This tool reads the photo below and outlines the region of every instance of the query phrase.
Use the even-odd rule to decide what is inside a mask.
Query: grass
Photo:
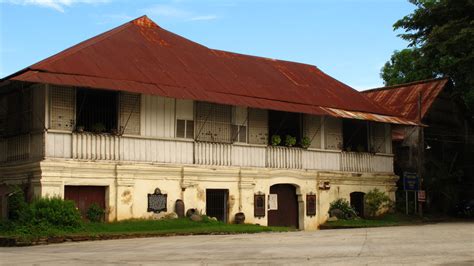
[[[106,223],[84,223],[82,227],[78,229],[57,228],[45,226],[15,226],[11,224],[6,224],[0,225],[0,236],[11,237],[25,241],[34,241],[41,238],[54,237],[72,237],[76,236],[91,237],[104,236],[138,236],[177,235],[200,234],[229,234],[248,233],[271,232],[282,232],[291,230],[292,229],[281,227],[268,227],[251,224],[244,224],[240,225],[234,224],[226,224],[221,222],[208,219],[205,217],[201,222],[195,222],[185,218],[180,219],[158,220],[153,220],[137,219]]]
[[[417,216],[413,216],[396,213],[394,214],[387,214],[381,217],[372,219],[361,219],[361,218],[346,220],[341,219],[336,221],[326,222],[325,224],[321,225],[321,229],[332,229],[355,228],[378,227],[417,224],[426,221]]]

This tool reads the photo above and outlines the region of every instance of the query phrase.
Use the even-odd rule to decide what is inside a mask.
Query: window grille
[[[120,92],[120,99],[119,103],[120,107],[120,132],[124,134],[139,135],[140,133],[140,115],[141,95],[139,94]]]
[[[198,102],[196,105],[196,139],[199,141],[218,142],[223,143],[232,143],[232,127],[231,123],[232,115],[232,110],[231,106],[225,105],[202,102]]]
[[[194,137],[194,121],[191,120],[177,119],[176,130],[176,137],[178,138],[182,138],[193,139]]]
[[[249,108],[248,111],[248,142],[253,144],[257,144],[268,145],[268,114],[267,110]]]
[[[75,98],[75,89],[66,87],[51,86],[50,93],[50,123],[49,128],[53,129],[64,130],[68,130],[72,131],[74,126],[74,120]]]

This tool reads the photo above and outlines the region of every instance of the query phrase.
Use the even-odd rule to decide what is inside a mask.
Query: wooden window
[[[306,215],[309,216],[315,216],[316,214],[316,195],[312,194],[307,194],[306,197]]]
[[[177,119],[176,130],[176,137],[178,138],[182,138],[193,139],[194,137],[194,121],[190,120]]]
[[[235,106],[233,107],[232,126],[232,134],[233,142],[247,143],[247,132],[248,116],[248,112],[246,107],[240,107]]]
[[[265,194],[255,194],[254,197],[254,216],[257,217],[265,217],[266,210],[265,207]]]
[[[303,135],[311,140],[310,148],[321,148],[321,136],[322,132],[321,128],[322,126],[321,121],[321,117],[319,116],[310,115],[304,114]]]
[[[232,143],[232,126],[231,122],[232,114],[232,110],[231,106],[225,105],[202,102],[198,102],[196,108],[196,139],[199,141],[218,142],[223,143]]]
[[[268,145],[268,111],[260,109],[248,108],[248,142],[253,144],[257,144]]]
[[[386,151],[386,139],[385,124],[382,123],[372,122],[370,124],[370,147],[370,151],[376,153],[385,153]]]
[[[75,93],[75,89],[69,87],[51,86],[50,89],[50,119],[49,128],[53,129],[62,130],[72,131],[74,126]]]
[[[329,150],[341,150],[342,148],[343,143],[342,132],[342,119],[331,117],[327,116],[329,117],[325,117],[325,125],[324,123],[325,129],[325,143],[326,147],[325,148]]]
[[[121,92],[119,97],[120,113],[120,133],[127,134],[136,135],[140,135],[140,115],[141,95],[139,94]]]

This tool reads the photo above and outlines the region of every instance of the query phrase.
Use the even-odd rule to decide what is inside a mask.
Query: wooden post
[[[418,124],[419,122],[418,129],[418,164],[417,169],[419,181],[418,190],[422,190],[423,188],[423,164],[424,142],[423,129],[421,124],[422,122],[422,94],[420,90],[418,98]],[[423,214],[423,202],[418,202],[418,208],[419,214],[422,218]],[[418,201],[417,196],[416,194],[415,197],[416,201]],[[415,194],[417,193],[415,190]]]

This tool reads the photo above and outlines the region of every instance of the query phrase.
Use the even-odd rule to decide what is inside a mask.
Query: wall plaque
[[[255,194],[254,197],[254,216],[257,217],[265,217],[265,194]]]
[[[163,211],[167,212],[167,194],[162,194],[159,188],[156,188],[154,193],[152,194],[148,194],[148,204],[147,211],[150,212],[154,212],[158,213]]]
[[[312,194],[307,194],[306,197],[306,215],[309,216],[315,216],[316,214],[316,195]]]

